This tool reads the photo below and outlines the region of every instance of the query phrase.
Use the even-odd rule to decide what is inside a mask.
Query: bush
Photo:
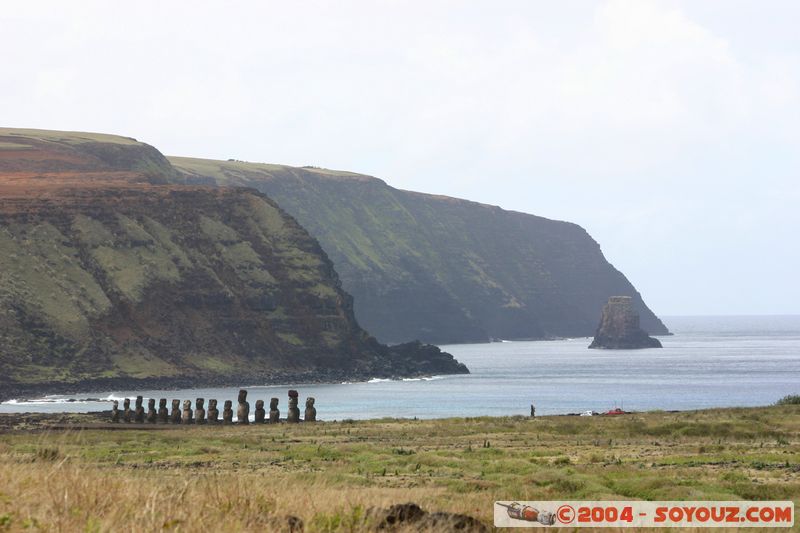
[[[776,405],[800,405],[800,395],[796,394],[794,395],[788,395],[784,397],[777,401]]]

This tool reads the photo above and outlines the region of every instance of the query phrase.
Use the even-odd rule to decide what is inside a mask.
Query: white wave
[[[368,379],[367,383],[374,383],[389,382],[393,380],[389,379],[377,378],[373,378],[369,380]]]
[[[105,397],[100,399],[102,401],[107,401],[112,402],[116,400],[117,401],[124,401],[125,397],[123,396],[116,396],[112,393]],[[136,398],[131,398],[134,399]]]

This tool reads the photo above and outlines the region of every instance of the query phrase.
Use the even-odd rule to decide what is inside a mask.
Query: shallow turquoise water
[[[465,376],[435,376],[430,379],[320,385],[288,384],[284,386],[248,387],[251,410],[256,399],[280,398],[280,408],[285,415],[288,388],[300,390],[302,408],[305,396],[315,396],[319,419],[357,419],[387,417],[434,417],[528,414],[531,402],[536,405],[537,415],[606,410],[619,405],[627,410],[678,409],[730,406],[750,406],[771,404],[784,395],[800,393],[800,316],[769,317],[669,317],[664,320],[675,335],[661,338],[664,348],[632,351],[587,350],[590,339],[577,339],[441,346],[467,365],[473,373]],[[235,400],[238,388],[167,391],[141,391],[89,392],[65,396],[51,396],[32,402],[0,404],[0,412],[82,412],[110,409],[110,400],[142,395],[146,398],[193,399],[198,397]],[[102,398],[106,402],[84,401],[65,403],[66,398]]]

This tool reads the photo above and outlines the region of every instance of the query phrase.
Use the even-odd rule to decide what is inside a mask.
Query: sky
[[[68,2],[28,0],[6,4],[0,12],[0,126],[104,132],[129,136],[156,146],[165,154],[327,167],[372,174],[399,188],[460,197],[582,225],[599,243],[608,260],[629,277],[656,314],[800,314],[800,37],[800,2],[716,0],[502,1],[213,1]]]

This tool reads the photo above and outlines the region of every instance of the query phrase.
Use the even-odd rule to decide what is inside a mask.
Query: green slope
[[[71,384],[77,387],[262,383],[272,381],[320,381],[467,372],[465,367],[437,349],[414,344],[390,348],[379,344],[355,322],[350,295],[343,290],[332,264],[313,237],[270,199],[251,189],[169,185],[179,174],[156,149],[121,136],[0,129],[0,400],[15,391],[54,390]]]
[[[652,334],[667,334],[666,328],[647,306],[626,277],[606,261],[597,243],[580,226],[457,199],[398,190],[375,178],[352,173],[313,168],[169,157],[172,163],[182,174],[181,183],[252,187],[267,194],[314,235],[333,261],[345,288],[354,298],[358,322],[384,342],[401,342],[414,339],[438,343],[479,341],[491,338],[543,338],[557,336],[590,336],[596,328],[602,307],[610,295],[632,295],[643,327]]]

